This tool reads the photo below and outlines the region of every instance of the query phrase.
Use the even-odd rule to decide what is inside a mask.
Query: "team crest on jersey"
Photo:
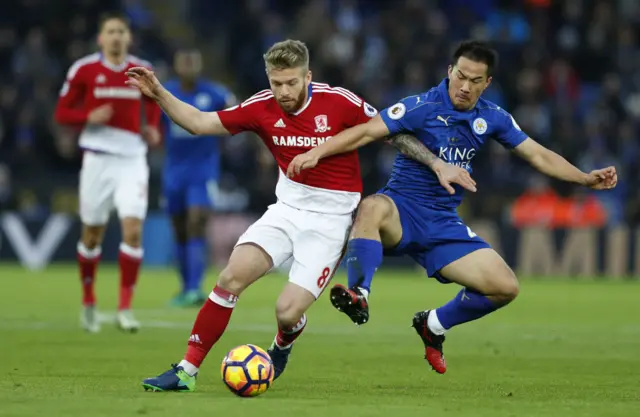
[[[328,122],[327,115],[319,115],[314,118],[316,126],[316,128],[315,132],[318,133],[323,133],[332,129],[328,126]]]
[[[398,120],[402,118],[406,112],[406,106],[402,103],[397,103],[388,109],[387,112],[388,117],[393,120]]]
[[[106,76],[104,74],[100,74],[96,77],[95,82],[97,84],[104,84],[106,81]]]
[[[209,108],[211,103],[211,98],[208,94],[204,93],[200,93],[195,96],[195,101],[194,99],[195,105],[196,107],[201,110]]]
[[[487,123],[485,119],[481,118],[476,118],[473,122],[473,129],[476,134],[480,135],[484,134],[487,130]]]
[[[364,102],[364,112],[368,117],[372,118],[376,116],[378,112],[375,108],[368,103],[366,102]]]

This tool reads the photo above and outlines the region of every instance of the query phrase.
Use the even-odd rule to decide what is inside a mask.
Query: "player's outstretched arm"
[[[451,195],[455,194],[455,190],[451,184],[455,183],[472,192],[477,192],[476,183],[472,178],[466,169],[447,163],[434,154],[422,143],[415,136],[405,133],[400,133],[390,137],[387,141],[402,153],[410,158],[427,166],[437,175],[440,183]]]
[[[152,71],[143,67],[135,67],[128,70],[126,74],[129,78],[126,84],[138,88],[141,93],[157,102],[164,112],[168,115],[170,119],[190,133],[196,135],[225,135],[229,133],[222,124],[218,115],[216,112],[203,112],[192,106],[179,100],[163,87]]]
[[[296,156],[289,165],[287,171],[287,177],[292,177],[299,174],[301,170],[312,168],[316,166],[319,160],[333,155],[348,152],[359,148],[376,140],[383,139],[390,133],[386,125],[378,114],[366,123],[354,126],[345,130],[334,136],[319,146],[303,154]]]
[[[614,188],[617,184],[617,177],[616,168],[613,166],[585,173],[570,163],[563,157],[541,145],[531,138],[528,138],[513,149],[517,155],[526,160],[536,169],[542,173],[554,178],[586,186],[593,189],[601,190]]]

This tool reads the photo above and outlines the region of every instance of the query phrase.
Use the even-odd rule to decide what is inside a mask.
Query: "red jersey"
[[[60,124],[83,126],[83,130],[80,136],[80,146],[85,149],[129,156],[144,155],[147,151],[147,144],[139,134],[144,121],[147,125],[159,126],[161,111],[155,102],[141,95],[140,91],[136,88],[125,85],[127,69],[137,66],[151,67],[150,63],[129,55],[121,65],[116,66],[106,61],[100,53],[94,53],[78,60],[69,68],[55,111],[55,118]],[[86,125],[89,113],[96,108],[105,104],[112,104],[114,112],[110,120],[104,125]]]
[[[362,183],[357,150],[332,156],[321,160],[315,168],[303,171],[291,180],[284,174],[293,158],[323,143],[343,130],[366,122],[378,113],[375,109],[355,94],[345,89],[315,82],[310,85],[307,103],[295,113],[287,113],[280,107],[270,90],[261,91],[239,105],[218,113],[222,123],[232,135],[244,131],[252,131],[258,134],[274,156],[280,169],[280,176],[276,190],[278,199],[293,207],[306,210],[328,213],[343,214],[353,212],[359,202],[362,190]]]

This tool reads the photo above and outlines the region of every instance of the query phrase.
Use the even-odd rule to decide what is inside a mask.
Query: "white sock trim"
[[[83,257],[87,259],[94,259],[100,256],[101,254],[101,246],[97,246],[93,249],[88,249],[82,242],[78,242],[77,247],[77,252]]]
[[[181,360],[178,366],[182,367],[186,373],[190,375],[190,376],[194,376],[198,373],[199,369],[199,368],[187,361],[183,359],[184,360]]]
[[[225,298],[215,293],[215,291],[212,291],[209,296],[208,298],[213,302],[223,307],[228,308],[234,308],[236,304],[238,297],[236,296],[230,296],[229,298]]]
[[[277,338],[278,337],[274,338],[274,343],[279,349],[283,349],[285,350],[290,348],[294,343],[294,342],[291,343],[287,345],[280,345],[278,342]]]
[[[123,243],[120,244],[119,249],[121,252],[130,257],[139,259],[143,258],[144,252],[143,248],[141,247],[135,248],[123,242]]]
[[[443,335],[447,330],[442,325],[437,315],[436,310],[431,310],[429,313],[428,317],[427,324],[429,328],[434,334],[439,335]]]

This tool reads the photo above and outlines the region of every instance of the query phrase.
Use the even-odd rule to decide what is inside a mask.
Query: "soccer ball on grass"
[[[272,361],[268,353],[259,347],[251,344],[247,344],[238,346],[230,350],[223,359],[221,365],[221,375],[223,381],[230,391],[239,396],[244,397],[255,397],[267,391],[273,380],[274,373]]]

